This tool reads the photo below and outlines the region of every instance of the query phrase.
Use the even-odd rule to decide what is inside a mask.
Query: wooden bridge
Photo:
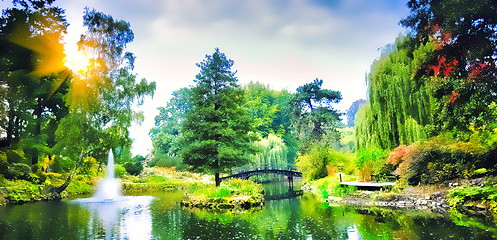
[[[302,173],[297,171],[296,170],[294,165],[282,165],[278,164],[278,165],[267,164],[265,165],[250,165],[232,169],[232,172],[227,176],[220,178],[220,181],[227,179],[236,178],[243,179],[247,179],[253,176],[264,174],[276,174],[286,176],[288,180],[290,186],[293,186],[293,177],[302,177]]]

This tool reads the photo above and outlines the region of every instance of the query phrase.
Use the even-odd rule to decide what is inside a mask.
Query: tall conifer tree
[[[194,81],[197,85],[192,88],[191,100],[192,108],[187,115],[182,128],[184,148],[181,152],[185,163],[191,166],[193,170],[207,173],[211,173],[215,175],[216,187],[220,184],[219,174],[233,167],[249,164],[249,153],[256,153],[252,143],[257,139],[252,119],[243,107],[244,99],[244,92],[237,84],[236,72],[231,71],[234,61],[226,58],[225,54],[216,49],[212,55],[207,55],[203,61],[196,65],[201,69]]]

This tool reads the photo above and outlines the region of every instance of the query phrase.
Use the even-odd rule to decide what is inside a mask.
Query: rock
[[[339,197],[329,196],[325,201],[329,203],[339,203],[343,202],[343,198]]]
[[[456,183],[449,183],[449,187],[455,187],[459,186],[459,183],[455,182]]]
[[[481,204],[476,204],[474,207],[479,210],[485,210],[489,208],[485,205]]]

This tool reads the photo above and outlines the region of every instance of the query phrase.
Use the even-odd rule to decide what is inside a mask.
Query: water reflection
[[[0,239],[214,239],[387,239],[407,239],[411,240],[432,239],[497,239],[497,221],[486,222],[478,218],[451,213],[452,220],[447,213],[400,209],[342,206],[331,206],[323,204],[312,195],[305,194],[296,198],[268,201],[264,208],[244,213],[216,212],[201,210],[193,210],[181,208],[178,203],[184,197],[183,192],[156,193],[154,200],[150,197],[132,197],[125,201],[101,203],[44,202],[13,206],[0,207]],[[277,195],[278,185],[267,191]]]
[[[73,203],[77,204],[89,210],[90,215],[88,223],[88,229],[90,233],[91,239],[128,239],[132,240],[137,239],[152,239],[152,218],[150,206],[152,201],[155,198],[148,196],[132,196],[128,197],[121,197],[115,201],[99,202],[85,201],[85,199],[74,200]]]

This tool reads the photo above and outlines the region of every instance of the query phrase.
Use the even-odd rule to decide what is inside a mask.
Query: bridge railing
[[[247,165],[239,167],[234,168],[233,167],[229,173],[231,175],[244,172],[262,170],[279,170],[296,171],[296,166],[293,164],[262,164],[260,165]]]

